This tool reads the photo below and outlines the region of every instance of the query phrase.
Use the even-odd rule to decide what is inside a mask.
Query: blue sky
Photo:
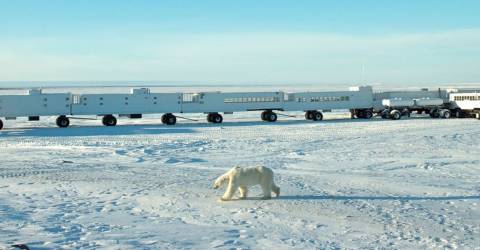
[[[463,83],[480,82],[480,1],[448,1],[444,0],[402,1],[155,1],[74,1],[60,0],[0,1],[0,81],[165,81],[178,81],[212,83],[301,83],[335,84],[380,83],[395,85],[422,83]]]

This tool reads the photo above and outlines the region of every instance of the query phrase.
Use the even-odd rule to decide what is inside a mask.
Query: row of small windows
[[[226,98],[224,99],[224,103],[243,103],[262,102],[278,102],[281,100],[277,97],[239,97],[237,98]]]
[[[322,102],[339,101],[349,101],[349,96],[342,96],[338,97],[320,97],[300,98],[302,97],[296,98],[296,102],[308,102],[306,101],[313,102]]]
[[[457,101],[476,101],[480,100],[480,96],[454,96],[454,100]]]

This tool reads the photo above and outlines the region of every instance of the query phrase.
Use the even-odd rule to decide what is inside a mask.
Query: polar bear
[[[240,199],[246,199],[247,193],[248,192],[247,188],[252,186],[259,185],[261,186],[263,193],[263,199],[271,199],[271,194],[272,192],[276,194],[276,197],[278,197],[280,193],[280,188],[275,185],[273,177],[273,171],[269,168],[262,166],[252,167],[247,168],[235,167],[231,169],[221,176],[217,178],[213,185],[214,189],[218,189],[223,183],[228,181],[228,186],[225,193],[220,199],[222,201],[226,201],[231,200],[237,189],[240,191]]]

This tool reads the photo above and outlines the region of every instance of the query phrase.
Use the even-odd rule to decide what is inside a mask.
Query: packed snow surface
[[[346,115],[325,113],[326,120],[319,122],[305,121],[300,113],[293,113],[297,118],[280,117],[277,123],[260,122],[258,113],[226,115],[224,124],[207,124],[204,115],[190,115],[202,122],[181,121],[175,126],[161,125],[157,116],[141,120],[120,119],[118,127],[101,127],[99,121],[72,120],[73,127],[62,129],[54,127],[54,117],[34,123],[19,120],[6,122],[6,128],[0,132],[0,248],[21,242],[35,249],[65,248],[106,249],[116,248],[129,249],[149,248],[168,249],[188,248],[199,249],[262,249],[369,248],[373,247],[398,249],[417,248],[449,248],[470,249],[480,247],[480,121],[472,119],[434,119],[418,117],[393,121],[376,118],[369,120],[350,120]],[[261,188],[251,189],[248,200],[218,202],[226,187],[216,190],[212,189],[213,180],[233,166],[252,166],[263,165],[273,169],[276,183],[281,187],[281,197],[270,200],[260,200]]]

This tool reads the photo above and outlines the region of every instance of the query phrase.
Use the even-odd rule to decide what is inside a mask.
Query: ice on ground
[[[0,248],[22,242],[34,248],[138,249],[143,248],[175,249],[180,248],[209,249],[253,248],[268,249],[363,248],[449,248],[470,249],[480,247],[480,127],[477,119],[440,119],[414,118],[395,121],[376,119],[367,121],[343,119],[314,122],[297,119],[283,119],[275,124],[259,122],[256,114],[249,113],[233,119],[227,115],[224,124],[182,122],[175,126],[158,125],[160,120],[151,118],[140,121],[120,120],[117,127],[95,127],[93,121],[75,121],[75,126],[67,129],[53,128],[52,118],[39,123],[7,122],[7,129],[0,131]],[[259,200],[260,188],[253,188],[247,201],[217,202],[223,190],[212,190],[212,181],[234,165],[246,166],[264,165],[274,169],[276,182],[282,188],[279,199]]]

